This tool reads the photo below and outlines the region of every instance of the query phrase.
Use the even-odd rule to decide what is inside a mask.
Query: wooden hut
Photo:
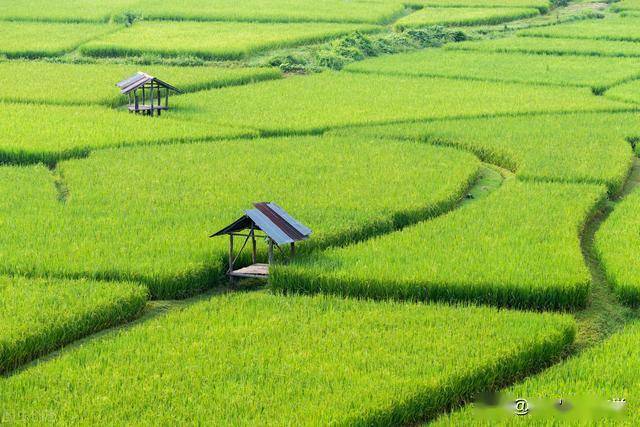
[[[116,84],[121,90],[121,93],[128,96],[128,110],[133,113],[153,116],[156,112],[159,117],[162,110],[168,110],[169,94],[172,92],[180,93],[181,91],[175,87],[155,77],[140,71],[131,77]]]
[[[225,235],[229,235],[229,264],[227,274],[232,277],[267,278],[269,273],[269,267],[274,261],[274,249],[276,248],[284,253],[282,248],[288,245],[289,259],[295,255],[295,242],[306,240],[311,235],[312,231],[297,221],[275,203],[263,202],[254,204],[254,209],[246,210],[243,216],[228,226],[210,236],[213,237]],[[251,246],[252,265],[235,270],[235,263],[249,242]],[[268,245],[268,263],[257,263],[257,238],[265,238]],[[234,249],[234,237],[245,238],[237,254]]]

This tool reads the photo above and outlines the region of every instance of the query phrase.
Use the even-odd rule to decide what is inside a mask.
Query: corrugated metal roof
[[[279,206],[274,203],[268,203],[264,202],[254,204],[255,209],[245,211],[245,215],[228,226],[210,236],[211,237],[227,234],[247,229],[251,226],[251,222],[273,240],[278,245],[290,243],[307,239],[312,234],[312,230],[298,222]]]
[[[140,71],[133,76],[132,76],[116,84],[116,86],[120,88],[122,94],[126,94],[152,81],[166,88],[177,92],[181,92],[180,90],[169,84],[155,77],[141,71]]]

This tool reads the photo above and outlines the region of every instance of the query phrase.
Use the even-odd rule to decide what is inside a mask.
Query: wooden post
[[[228,272],[230,273],[233,271],[234,253],[233,255],[234,238],[233,234],[229,234],[229,239],[230,237],[229,244],[229,268]]]
[[[166,90],[165,95],[165,107],[168,109],[169,90],[170,89],[164,89]]]
[[[257,252],[256,241],[255,236],[255,232],[253,226],[252,226],[251,230],[252,248],[252,264],[256,264]]]
[[[158,106],[159,107],[158,112],[158,116],[160,116],[161,112],[161,89],[159,83],[158,86],[158,92],[157,96]]]
[[[145,106],[146,104],[146,96],[145,87],[143,84],[142,89],[142,105]]]
[[[273,263],[273,248],[274,244],[272,239],[270,238],[269,237],[268,256],[268,261],[269,265],[272,265]]]
[[[135,89],[134,92],[135,103],[134,108],[135,113],[138,113],[139,107],[139,101],[138,96],[137,89]]]
[[[290,260],[291,258],[292,260],[295,255],[295,242],[291,242],[290,245]]]
[[[153,81],[150,88],[150,115],[153,116],[154,114],[154,88]]]

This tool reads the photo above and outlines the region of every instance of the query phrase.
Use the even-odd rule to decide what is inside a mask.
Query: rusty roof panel
[[[117,87],[121,88],[121,93],[126,94],[140,87],[149,82],[154,82],[161,86],[166,88],[177,92],[181,92],[180,90],[169,84],[155,77],[141,71],[135,74],[135,75],[116,84]]]
[[[312,234],[312,230],[302,224],[289,215],[286,211],[276,204],[272,202],[268,203],[269,208],[279,215],[279,216],[298,231],[302,236],[307,237]]]
[[[254,204],[255,209],[245,211],[245,215],[230,225],[210,236],[211,237],[238,232],[250,228],[253,222],[256,227],[264,232],[278,245],[285,244],[307,239],[311,235],[312,231],[307,227],[298,222],[279,206],[274,203],[269,203],[263,202]]]
[[[294,240],[268,217],[264,213],[257,209],[246,210],[246,213],[255,223],[258,228],[264,232],[278,245],[296,242]]]

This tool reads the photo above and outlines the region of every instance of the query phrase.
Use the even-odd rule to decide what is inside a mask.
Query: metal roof
[[[232,233],[247,229],[254,225],[257,229],[261,230],[274,241],[277,245],[291,243],[307,239],[312,234],[312,230],[302,224],[289,215],[286,211],[276,204],[267,202],[254,203],[254,209],[246,210],[244,215],[233,223],[209,237],[213,237]]]
[[[180,90],[173,86],[155,77],[141,71],[132,76],[116,84],[116,86],[120,88],[122,94],[126,94],[134,90],[139,88],[149,82],[154,82],[165,88],[178,92],[182,92]]]

